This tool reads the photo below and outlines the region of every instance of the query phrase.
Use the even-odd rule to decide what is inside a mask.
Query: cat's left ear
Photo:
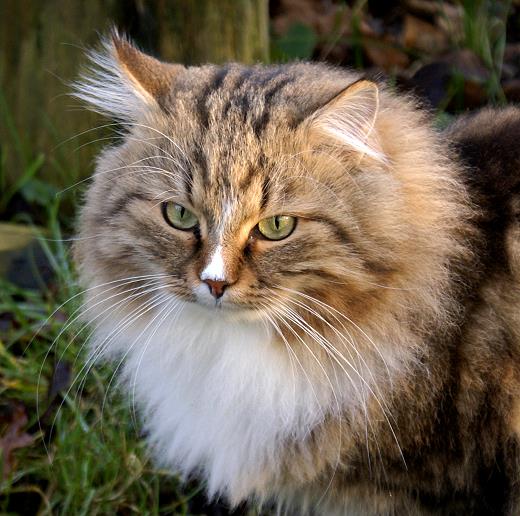
[[[177,76],[185,70],[184,66],[162,62],[138,50],[128,39],[121,35],[114,29],[109,37],[104,42],[102,50],[90,52],[89,56],[91,65],[74,86],[75,91],[74,96],[85,102],[92,110],[124,122],[133,122],[143,119],[149,112],[159,108],[163,108]]]
[[[309,120],[309,135],[313,142],[321,143],[339,146],[362,155],[367,155],[379,161],[384,161],[384,155],[379,146],[375,128],[379,107],[379,89],[375,83],[367,80],[359,80],[343,90],[313,114]]]

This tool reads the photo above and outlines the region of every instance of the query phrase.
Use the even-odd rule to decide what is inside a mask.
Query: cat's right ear
[[[133,122],[141,120],[152,110],[162,108],[167,97],[177,76],[185,70],[184,66],[165,63],[143,53],[130,43],[128,39],[113,30],[109,38],[105,39],[101,51],[92,51],[88,54],[90,65],[74,85],[74,96],[83,101],[94,111],[113,119],[125,122]]]

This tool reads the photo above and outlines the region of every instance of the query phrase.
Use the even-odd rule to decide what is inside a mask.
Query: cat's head
[[[107,298],[117,291],[130,292],[130,305],[148,306],[150,315],[166,298],[201,305],[219,317],[230,314],[247,317],[300,318],[308,320],[335,310],[360,323],[386,307],[417,303],[416,296],[402,292],[420,291],[423,298],[433,297],[432,280],[441,276],[452,241],[445,228],[456,212],[455,189],[433,136],[412,103],[353,73],[319,64],[297,64],[247,67],[237,64],[191,67],[167,64],[145,55],[117,34],[107,42],[103,51],[92,55],[93,68],[77,86],[77,95],[94,109],[116,120],[123,132],[119,142],[101,152],[81,216],[76,258],[85,287],[103,287]]]

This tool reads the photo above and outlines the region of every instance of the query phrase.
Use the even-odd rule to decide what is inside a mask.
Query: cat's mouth
[[[194,289],[195,302],[192,304],[199,306],[206,312],[218,317],[229,315],[249,319],[257,317],[258,310],[250,303],[243,303],[234,299],[231,292],[225,292],[221,297],[217,298],[211,295],[205,285],[201,284]]]
[[[197,298],[197,304],[204,307],[208,309],[219,313],[226,312],[232,312],[234,313],[251,310],[251,306],[239,303],[234,302],[227,299],[222,298],[218,299],[201,299]]]

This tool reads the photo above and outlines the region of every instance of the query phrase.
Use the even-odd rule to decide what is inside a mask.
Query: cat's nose
[[[224,281],[206,279],[204,280],[203,280],[208,286],[212,295],[217,299],[218,299],[223,295],[225,290],[228,285],[228,282]]]

